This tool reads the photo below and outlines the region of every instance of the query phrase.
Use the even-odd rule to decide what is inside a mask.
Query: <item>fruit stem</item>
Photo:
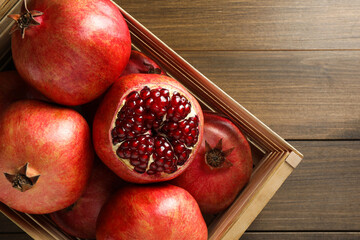
[[[32,177],[28,177],[27,174],[28,163],[27,163],[22,167],[20,168],[16,174],[14,174],[4,173],[5,176],[7,180],[11,183],[13,188],[17,189],[22,192],[24,192],[32,188],[38,180],[40,176],[41,175],[39,175]]]
[[[222,150],[222,139],[220,139],[216,146],[212,149],[211,147],[207,141],[205,139],[205,160],[208,165],[212,168],[227,168],[232,166],[232,163],[225,158],[235,149],[231,148],[225,151]]]
[[[14,26],[10,32],[10,34],[18,30],[20,30],[22,38],[23,40],[24,38],[26,29],[32,26],[40,25],[40,23],[33,18],[36,17],[43,15],[43,12],[42,12],[35,10],[29,11],[27,7],[26,0],[24,0],[24,3],[25,13],[19,14],[11,14],[7,16],[10,18],[12,18],[15,22],[16,20],[17,25]]]

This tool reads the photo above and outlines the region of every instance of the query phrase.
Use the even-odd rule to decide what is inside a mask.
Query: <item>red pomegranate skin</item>
[[[90,179],[85,191],[82,195],[72,206],[50,214],[49,215],[54,222],[64,231],[73,236],[86,239],[95,239],[96,235],[96,222],[101,208],[109,197],[126,183],[104,165],[100,160],[96,160],[94,165]]]
[[[22,39],[20,31],[16,31],[11,35],[12,55],[16,69],[23,78],[46,96],[57,103],[67,105],[79,105],[90,101],[101,95],[120,75],[128,62],[131,50],[131,41],[129,31],[126,23],[118,8],[109,0],[81,0],[77,1],[67,0],[33,0],[28,3],[28,9],[44,12],[42,16],[34,17],[40,24],[26,29],[24,38]]]
[[[28,162],[27,177],[40,176],[33,187],[23,192],[13,187],[3,174],[0,178],[0,201],[12,208],[22,212],[37,214],[43,214],[53,212],[64,208],[75,202],[82,195],[90,176],[94,154],[91,142],[89,128],[84,118],[74,110],[55,106],[35,100],[20,100],[9,106],[1,116],[0,121],[0,172],[13,175]]]
[[[20,76],[16,71],[5,71],[0,73],[0,113],[8,106],[12,103],[18,100],[23,99],[30,99],[47,100],[47,98],[26,83]]]
[[[121,162],[113,149],[111,131],[113,127],[113,123],[123,100],[129,93],[135,90],[139,90],[148,85],[164,86],[175,89],[182,92],[186,91],[182,85],[176,80],[164,75],[154,74],[131,74],[121,78],[113,84],[104,97],[95,115],[93,126],[93,140],[95,151],[102,161],[114,172],[119,176],[126,181],[134,183],[150,183],[170,180],[181,174],[192,162],[197,152],[203,137],[203,116],[201,108],[194,97],[190,95],[185,95],[193,104],[197,111],[199,119],[199,129],[198,143],[195,147],[192,154],[182,168],[172,174],[162,175],[161,176],[153,175],[140,174],[130,169],[122,160]]]
[[[129,61],[126,67],[122,73],[120,77],[134,73],[143,73],[154,74],[154,73],[166,75],[166,73],[162,70],[158,64],[145,54],[141,52],[136,50],[132,50]],[[83,115],[88,121],[91,126],[97,109],[102,100],[105,93],[104,94],[92,101],[81,106]]]
[[[155,61],[145,54],[141,52],[136,50],[132,50],[131,53],[129,61],[127,65],[121,75],[122,76],[124,76],[133,73],[146,73],[155,74],[153,73],[166,75],[166,74],[162,69]]]
[[[120,190],[109,199],[100,212],[97,223],[96,236],[96,240],[108,240],[112,239],[135,240],[139,239],[156,240],[206,240],[208,235],[206,224],[201,214],[199,207],[195,200],[188,192],[181,188],[168,184],[161,184],[159,185],[138,185],[130,186]]]
[[[202,212],[208,214],[213,214],[221,212],[231,205],[237,195],[249,181],[252,171],[253,164],[250,146],[244,135],[241,132],[230,120],[216,113],[204,112],[204,136],[201,148],[192,164],[185,170],[183,174],[171,181],[172,184],[179,186],[187,190],[197,201]],[[234,147],[231,153],[225,158],[228,162],[219,167],[211,167],[206,161],[205,155],[206,151],[205,144],[206,140],[213,149],[222,137],[223,152]]]

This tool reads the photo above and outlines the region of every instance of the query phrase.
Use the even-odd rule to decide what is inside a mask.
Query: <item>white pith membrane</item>
[[[118,118],[118,114],[125,105],[128,100],[127,98],[131,93],[136,92],[140,95],[141,90],[147,87],[151,90],[160,90],[164,88],[169,91],[169,105],[173,96],[177,92],[182,97],[186,98],[189,102],[191,106],[190,111],[185,117],[178,121],[179,122],[185,121],[191,119],[189,118],[197,117],[197,120],[199,121],[197,114],[196,113],[193,106],[190,102],[188,98],[184,95],[180,89],[170,86],[159,87],[158,85],[153,85],[149,84],[138,89],[134,90],[128,92],[118,108],[118,110],[114,116],[111,126],[112,132],[116,127],[116,121],[119,117]],[[112,145],[112,149],[114,153],[119,159],[121,161],[129,168],[135,172],[135,166],[132,165],[129,158],[122,158],[118,156],[117,151],[120,146],[125,142],[134,138],[128,138],[126,135],[125,139]],[[169,138],[163,133],[159,131],[156,131],[156,135],[155,137],[152,128],[146,131],[146,132],[136,135],[136,138],[140,136],[145,136],[150,135],[153,139],[157,136],[161,136],[165,138],[170,145],[171,149],[175,156],[175,151],[173,147]],[[198,135],[199,137],[199,131],[196,136],[196,142],[193,146],[188,147],[185,143],[183,144],[186,149],[191,151],[188,156],[192,155],[194,150],[199,142]],[[155,162],[153,155],[156,149],[154,149],[152,154],[149,157],[145,172],[140,174],[148,174],[148,171],[150,168],[151,163]],[[156,129],[158,130],[162,129],[162,128],[166,122],[167,117],[168,113],[164,113],[166,114],[162,117],[161,125]],[[162,172],[158,172],[154,175],[158,176],[159,174],[164,175],[168,175],[173,173],[167,173],[163,171]],[[177,171],[183,167],[188,159],[188,157],[183,165],[177,165]],[[199,122],[197,123],[197,132],[199,129]],[[113,136],[110,134],[111,140],[113,140]]]

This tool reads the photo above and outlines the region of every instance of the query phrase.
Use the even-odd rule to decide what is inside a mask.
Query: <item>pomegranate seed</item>
[[[136,99],[140,96],[139,95],[136,91],[131,92],[127,97],[127,100],[131,100]]]
[[[144,168],[138,167],[140,166],[135,166],[134,170],[139,173],[145,173],[146,169]]]
[[[140,154],[139,160],[142,162],[148,162],[149,158],[149,155],[145,154],[141,155]]]
[[[146,87],[144,87],[140,92],[140,97],[143,99],[145,99],[149,97],[150,95],[150,88]]]
[[[134,166],[138,166],[141,162],[139,160],[135,159],[131,159],[130,162],[130,164]]]

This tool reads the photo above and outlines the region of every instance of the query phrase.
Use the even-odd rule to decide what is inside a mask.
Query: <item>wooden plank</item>
[[[316,239],[337,240],[356,240],[360,239],[360,232],[246,232],[239,240],[265,240],[263,239],[270,240],[312,240]]]
[[[304,159],[286,181],[248,229],[254,231],[360,231],[360,141],[291,141],[290,143],[305,155]]]
[[[286,0],[276,1],[260,0],[256,1],[244,0],[225,0],[221,1],[213,0],[204,1],[200,0],[167,1],[155,0],[151,1],[141,0],[136,1],[126,0],[116,0],[124,9],[147,27],[172,48],[176,50],[241,50],[274,49],[360,49],[360,2],[352,0],[324,0],[318,1],[306,0],[300,1]]]
[[[4,215],[1,212],[0,214],[0,233],[5,233],[3,232],[11,233],[24,232],[16,225]]]
[[[272,129],[282,137],[288,139],[360,139],[360,83],[359,79],[360,73],[360,51],[258,51],[254,52],[242,51],[179,51],[178,53],[186,59],[196,68]]]
[[[246,232],[239,240],[258,240],[256,239],[262,240],[266,239],[267,240],[286,240],[290,239],[295,240],[311,240],[315,239],[338,240],[358,240],[360,237],[360,233],[358,232],[300,232]],[[0,239],[13,240],[31,240],[33,239],[24,233],[6,234],[0,234]]]
[[[14,234],[0,234],[0,239],[9,240],[32,240],[32,238],[26,234],[24,233],[18,233]]]

